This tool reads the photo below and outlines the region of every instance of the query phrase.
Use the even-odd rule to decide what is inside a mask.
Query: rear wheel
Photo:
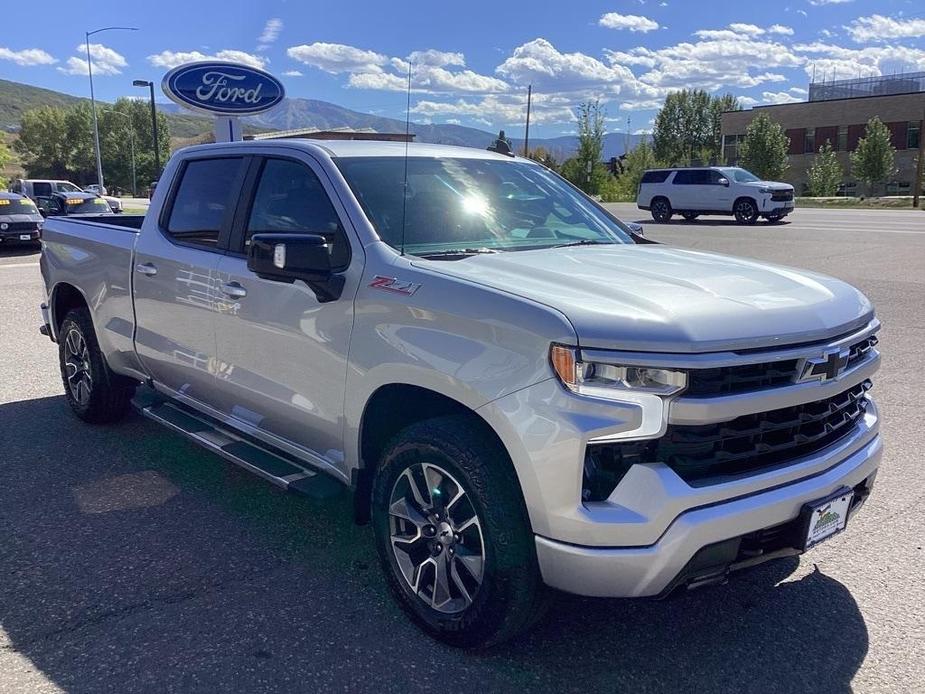
[[[651,214],[654,220],[661,223],[669,222],[673,213],[671,205],[668,199],[663,197],[658,197],[653,200],[651,204]]]
[[[741,224],[752,225],[757,221],[759,215],[757,207],[751,198],[741,198],[735,202],[734,212],[737,222]]]
[[[691,222],[695,221],[699,217],[699,213],[684,212],[686,213],[682,213],[682,216],[686,221]]]
[[[463,417],[449,416],[414,424],[400,433],[387,448],[373,482],[372,517],[378,553],[389,585],[401,606],[420,627],[437,639],[461,647],[483,647],[504,641],[528,627],[541,612],[545,591],[537,565],[533,535],[515,474],[503,451],[485,440],[485,434]]]
[[[134,381],[114,373],[108,366],[98,344],[89,311],[85,308],[77,308],[68,312],[63,321],[59,333],[59,363],[67,402],[76,415],[85,421],[93,423],[109,423],[120,419],[127,413],[136,385]]]

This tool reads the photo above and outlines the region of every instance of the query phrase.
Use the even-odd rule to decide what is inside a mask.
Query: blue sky
[[[708,0],[631,0],[569,3],[540,1],[394,2],[371,0],[333,2],[197,0],[132,3],[100,1],[62,3],[47,22],[27,2],[6,2],[0,42],[0,77],[79,95],[88,95],[86,64],[82,56],[83,31],[114,24],[140,27],[136,32],[106,32],[91,38],[97,97],[107,100],[140,92],[130,86],[133,79],[160,79],[170,66],[212,55],[261,65],[282,79],[290,96],[322,99],[362,111],[404,118],[406,58],[414,64],[413,118],[418,121],[449,122],[521,134],[527,84],[534,84],[533,134],[547,137],[572,132],[574,107],[583,100],[599,97],[606,106],[609,130],[623,130],[629,116],[631,131],[649,130],[656,108],[668,92],[687,86],[740,95],[746,105],[803,100],[810,72],[830,79],[925,69],[925,4],[920,0]]]

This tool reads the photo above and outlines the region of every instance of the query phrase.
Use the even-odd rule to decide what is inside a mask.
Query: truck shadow
[[[68,413],[62,396],[0,405],[0,666],[3,676],[33,678],[9,683],[14,690],[37,689],[44,680],[70,691],[239,691],[347,689],[353,691],[511,691],[542,687],[551,691],[847,691],[868,650],[867,628],[856,603],[844,585],[818,571],[781,583],[799,565],[795,559],[769,564],[734,578],[729,585],[662,602],[593,600],[555,594],[548,614],[531,633],[488,652],[458,652],[432,642],[409,623],[387,594],[375,559],[370,529],[353,525],[348,494],[307,498],[286,494],[134,415],[115,427],[89,427]]]

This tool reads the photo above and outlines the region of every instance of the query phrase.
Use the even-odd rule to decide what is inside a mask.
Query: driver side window
[[[331,265],[336,268],[345,266],[349,258],[348,242],[337,213],[320,181],[313,171],[303,164],[295,161],[271,158],[264,162],[250,212],[244,236],[245,247],[249,245],[251,235],[258,233],[298,233],[318,234],[324,236],[331,245]]]

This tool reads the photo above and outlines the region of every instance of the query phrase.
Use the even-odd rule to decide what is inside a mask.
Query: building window
[[[736,164],[738,157],[738,136],[734,135],[724,135],[723,152],[723,157],[724,161],[727,165]]]
[[[922,137],[921,128],[921,123],[912,121],[908,123],[907,134],[907,149],[918,149],[920,145],[920,138]]]
[[[847,124],[842,126],[838,126],[836,149],[838,151],[847,151],[848,147],[847,145],[848,141],[848,128]]]
[[[815,128],[806,128],[804,136],[804,153],[815,153]]]

